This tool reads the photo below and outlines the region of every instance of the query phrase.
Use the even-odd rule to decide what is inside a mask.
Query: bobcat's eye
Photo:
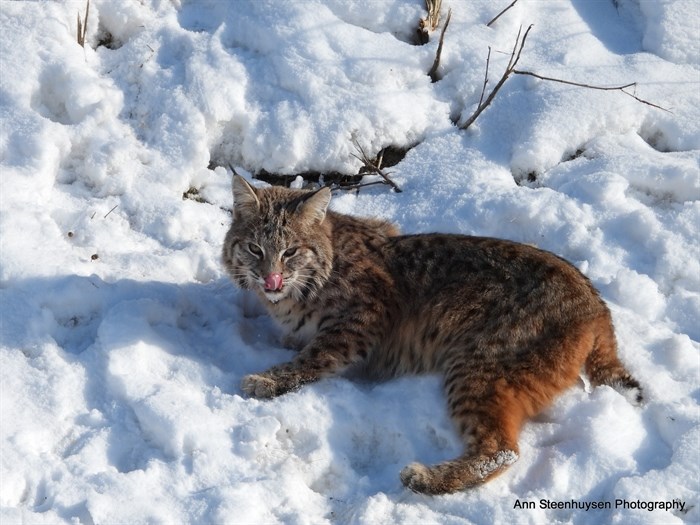
[[[261,248],[257,245],[253,243],[249,243],[247,246],[248,251],[255,256],[259,258],[263,256],[263,252]]]
[[[283,257],[286,258],[290,258],[294,256],[297,252],[297,248],[295,247],[291,247],[293,248],[289,248],[283,252]]]

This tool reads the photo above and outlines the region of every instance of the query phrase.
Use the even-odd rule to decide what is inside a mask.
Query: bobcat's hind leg
[[[518,459],[517,437],[526,415],[523,407],[512,396],[504,380],[486,373],[471,374],[466,364],[447,371],[446,384],[450,413],[463,438],[466,450],[464,456],[432,466],[414,463],[404,468],[400,475],[403,484],[413,491],[432,495],[451,493],[481,484],[498,475]]]
[[[507,444],[503,443],[496,452],[475,451],[475,453],[469,453],[454,460],[448,461],[432,466],[427,466],[420,463],[413,463],[405,467],[400,474],[402,483],[408,488],[415,492],[435,495],[451,493],[479,485],[498,475],[518,459],[517,444]]]

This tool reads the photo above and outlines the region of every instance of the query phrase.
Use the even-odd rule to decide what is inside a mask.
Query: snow
[[[0,523],[451,523],[697,523],[700,519],[700,88],[700,6],[691,0],[520,1],[490,28],[485,25],[507,2],[444,0],[443,15],[452,7],[437,84],[427,77],[437,46],[436,33],[425,47],[410,44],[424,8],[422,0],[191,1],[91,2],[85,49],[76,43],[76,13],[84,14],[84,1],[22,2],[0,3]],[[372,155],[385,146],[412,147],[391,174],[403,193],[381,186],[334,194],[331,206],[340,212],[391,219],[406,232],[442,231],[502,237],[537,245],[571,260],[593,280],[612,310],[623,360],[645,388],[647,403],[637,408],[611,388],[574,387],[522,430],[519,458],[504,474],[478,489],[438,498],[414,494],[402,487],[398,472],[413,461],[433,463],[456,456],[462,448],[447,415],[439,377],[408,377],[374,385],[333,378],[271,401],[248,400],[239,389],[240,378],[290,358],[273,324],[253,298],[232,287],[224,273],[219,252],[229,223],[231,167],[248,176],[261,170],[291,175],[308,171],[357,173],[354,140]],[[451,122],[464,122],[477,107],[490,45],[490,86],[501,76],[520,28],[534,23],[518,68],[573,81],[606,86],[638,83],[627,91],[669,111],[656,109],[617,91],[596,91],[512,75],[494,101],[466,132]],[[611,509],[541,507],[540,502],[611,502]],[[676,508],[646,510],[635,502],[675,502]],[[516,502],[536,502],[534,509],[517,508]]]

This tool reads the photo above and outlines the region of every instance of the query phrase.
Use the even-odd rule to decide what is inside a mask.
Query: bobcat
[[[443,234],[401,235],[393,225],[381,220],[356,218],[327,210],[331,195],[329,188],[307,191],[273,187],[258,190],[236,175],[233,180],[234,218],[223,248],[223,263],[235,284],[256,293],[287,334],[286,343],[300,350],[291,362],[275,366],[264,372],[242,378],[242,391],[259,399],[278,396],[325,377],[352,372],[378,379],[423,372],[442,372],[451,415],[467,450],[461,457],[430,467],[414,462],[400,471],[401,482],[412,491],[430,494],[449,493],[481,484],[502,472],[518,458],[517,436],[526,419],[539,413],[558,394],[575,383],[582,367],[593,385],[609,385],[628,390],[635,402],[642,402],[642,388],[618,360],[610,312],[588,279],[565,260],[535,247],[499,239]]]

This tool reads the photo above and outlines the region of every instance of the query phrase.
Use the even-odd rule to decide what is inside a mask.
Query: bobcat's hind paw
[[[257,398],[271,398],[276,395],[277,383],[274,379],[257,374],[252,374],[250,375],[244,376],[241,382],[241,389],[249,396]]]
[[[417,493],[429,493],[431,492],[430,488],[432,483],[432,477],[429,468],[422,464],[418,463],[412,463],[400,471],[400,478],[404,486]]]

